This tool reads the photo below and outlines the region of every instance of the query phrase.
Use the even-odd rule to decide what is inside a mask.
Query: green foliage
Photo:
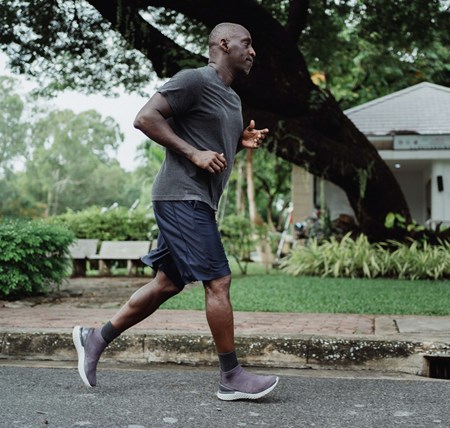
[[[25,150],[25,135],[26,127],[23,121],[22,115],[24,107],[24,103],[19,95],[15,93],[15,81],[7,77],[0,77],[0,178],[12,163],[19,155],[23,155]]]
[[[50,286],[59,286],[70,269],[70,260],[68,256],[68,246],[73,242],[74,236],[71,232],[64,228],[46,224],[42,222],[5,221],[0,224],[0,296],[22,296],[35,293],[48,291]]]
[[[414,221],[411,223],[407,224],[405,217],[398,213],[393,213],[391,212],[387,214],[385,221],[385,227],[389,229],[398,228],[407,230],[409,232],[421,232],[425,230],[425,226],[419,225]]]
[[[333,1],[311,1],[307,26],[301,38],[301,49],[306,58],[311,72],[319,72],[323,77],[322,85],[332,90],[335,97],[341,102],[344,109],[370,100],[425,80],[448,86],[450,75],[448,68],[450,58],[448,28],[449,11],[447,2],[434,0],[429,2],[400,0],[395,2],[351,0]]]
[[[252,225],[249,219],[241,216],[234,215],[230,215],[225,217],[225,218],[220,226],[220,230],[222,237],[223,244],[228,255],[234,258],[238,265],[240,270],[244,274],[246,274],[249,261],[250,261],[250,253],[254,248],[256,239]]]
[[[26,173],[20,177],[27,194],[33,195],[35,199],[46,203],[46,214],[50,215],[62,213],[69,207],[73,209],[80,209],[95,203],[109,205],[116,200],[110,199],[122,194],[124,174],[116,162],[110,160],[110,151],[117,149],[119,143],[123,138],[117,123],[111,118],[102,118],[98,112],[92,110],[76,114],[69,110],[51,112],[33,125],[33,135],[31,145],[33,149],[26,164]]]
[[[97,207],[93,207],[79,212],[70,211],[61,215],[49,218],[47,223],[61,225],[72,231],[78,239],[98,239],[102,241],[111,240],[151,240],[154,236],[156,223],[152,212],[148,212],[142,209],[139,209],[131,211],[124,207],[120,207],[107,211],[105,211]]]
[[[273,229],[278,225],[282,223],[282,217],[283,209],[287,207],[290,201],[291,194],[291,185],[290,180],[292,167],[290,163],[280,158],[275,156],[266,150],[258,150],[253,152],[253,175],[255,191],[255,200],[258,213],[265,222]],[[226,215],[238,212],[239,208],[237,206],[240,202],[244,208],[245,206],[243,199],[245,198],[247,181],[245,168],[247,163],[246,156],[246,151],[241,151],[237,156],[226,192],[228,193],[223,199],[221,203],[226,203],[224,210]],[[236,197],[239,191],[242,198]]]
[[[110,117],[103,118],[98,112],[91,110],[76,114],[69,110],[57,111],[42,112],[25,128],[30,130],[27,139],[27,150],[21,149],[20,155],[28,153],[24,171],[5,170],[3,178],[0,174],[0,215],[33,218],[64,213],[68,207],[73,210],[80,210],[93,205],[109,206],[114,203],[130,206],[140,195],[142,180],[134,179],[133,174],[124,171],[112,156],[123,137],[117,123]],[[20,142],[16,137],[11,145],[20,148]],[[13,158],[14,151],[10,151],[7,158]],[[0,105],[2,99],[0,92]]]
[[[398,243],[394,243],[395,252],[392,252],[390,262],[393,273],[400,278],[417,279],[437,279],[448,278],[450,275],[450,244],[447,242],[440,245],[431,245],[426,242],[413,241],[410,246]]]
[[[5,175],[0,180],[0,220],[2,216],[14,218],[34,218],[41,217],[44,212],[46,207],[45,204],[38,202],[30,195],[23,191],[17,180],[17,176],[11,171],[6,171]]]
[[[276,217],[289,205],[291,197],[291,177],[292,165],[288,162],[280,158],[275,156],[266,150],[259,150],[254,152],[253,162],[255,193],[258,211],[269,224],[274,223],[279,223],[281,219]]]
[[[34,78],[39,84],[38,93],[52,94],[68,88],[89,93],[94,90],[102,91],[106,94],[113,95],[119,87],[124,86],[131,90],[142,89],[148,82],[152,69],[146,58],[136,50],[132,50],[123,38],[107,24],[95,8],[85,1],[66,1],[50,2],[39,0],[10,0],[0,8],[0,44],[10,57],[12,69],[18,73],[26,73]],[[48,79],[51,74],[54,78]]]
[[[358,177],[359,187],[359,195],[361,199],[364,199],[366,191],[368,181],[370,180],[372,173],[373,163],[372,163],[363,169],[357,168],[356,171]]]
[[[364,277],[368,278],[385,277],[408,279],[440,279],[450,277],[450,244],[446,243],[436,246],[432,246],[426,242],[414,241],[408,245],[396,242],[390,242],[386,244],[371,244],[365,235],[361,235],[355,240],[351,239],[350,234],[346,234],[340,241],[334,238],[320,243],[315,239],[310,240],[306,246],[298,246],[282,261],[281,266],[284,271],[292,275],[318,275],[324,277],[345,277],[349,278]]]

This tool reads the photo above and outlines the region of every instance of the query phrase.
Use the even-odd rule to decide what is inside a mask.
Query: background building
[[[420,224],[435,224],[439,222],[450,222],[450,88],[424,82],[344,111],[348,116],[378,150],[380,155],[390,168],[402,189],[414,220]],[[293,222],[300,221],[311,214],[315,206],[320,206],[320,179],[315,178],[300,168],[295,166],[292,173],[294,217]],[[343,214],[354,214],[342,189],[326,181],[323,185],[323,195],[332,220]]]

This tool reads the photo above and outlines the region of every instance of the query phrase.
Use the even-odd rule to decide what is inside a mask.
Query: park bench
[[[111,267],[114,262],[123,260],[127,261],[127,274],[131,275],[133,271],[137,276],[138,272],[138,267],[143,265],[140,259],[150,251],[151,243],[148,241],[103,241],[101,245],[99,253],[91,256],[89,260],[98,260],[99,264],[99,274],[111,275]]]
[[[69,246],[69,253],[72,260],[72,267],[73,265],[72,274],[73,277],[82,276],[86,276],[86,270],[87,262],[92,256],[96,254],[99,241],[98,239],[78,239]]]

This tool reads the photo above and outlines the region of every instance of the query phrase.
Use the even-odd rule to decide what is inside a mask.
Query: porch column
[[[432,162],[431,175],[431,216],[432,220],[443,221],[450,221],[450,160],[436,160]]]
[[[310,216],[313,211],[313,176],[299,166],[293,165],[292,170],[291,185],[292,183],[291,193],[293,208],[293,222],[294,224],[301,221]]]

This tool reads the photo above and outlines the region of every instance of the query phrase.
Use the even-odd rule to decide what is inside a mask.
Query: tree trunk
[[[244,215],[245,211],[245,195],[243,191],[244,171],[244,166],[243,161],[240,157],[236,166],[237,171],[236,190],[236,215]]]
[[[246,180],[247,196],[249,208],[249,215],[251,223],[256,226],[263,224],[263,221],[257,210],[255,190],[253,174],[253,150],[247,150],[246,157],[247,161],[246,166]]]
[[[248,198],[250,220],[253,226],[263,226],[264,222],[257,210],[254,181],[253,164],[253,150],[247,149],[246,158],[247,158],[246,169],[247,198]],[[254,229],[255,243],[256,250],[262,263],[265,268],[266,273],[268,273],[273,262],[273,258],[268,239],[266,234],[260,235],[256,229]]]

